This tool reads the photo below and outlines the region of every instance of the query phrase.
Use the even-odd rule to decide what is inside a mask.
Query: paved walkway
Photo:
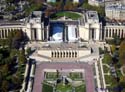
[[[104,65],[108,67],[109,68],[111,67],[107,64],[103,64],[105,63],[101,64]]]
[[[122,66],[120,69],[122,75],[125,76],[125,74],[123,70],[124,67],[125,69],[125,66]]]

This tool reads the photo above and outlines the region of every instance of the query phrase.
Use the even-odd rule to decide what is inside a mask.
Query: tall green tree
[[[120,45],[119,51],[119,55],[121,64],[125,64],[124,60],[125,62],[125,41],[122,41]]]
[[[7,77],[7,76],[9,73],[9,67],[6,63],[5,66],[4,64],[1,71],[3,76],[6,77]]]
[[[1,90],[2,88],[2,92],[8,92],[9,84],[9,82],[5,80],[2,82]]]
[[[3,56],[4,55],[0,53],[0,62],[2,60]]]
[[[21,65],[26,63],[26,59],[25,52],[24,50],[21,50],[18,56],[18,63]]]

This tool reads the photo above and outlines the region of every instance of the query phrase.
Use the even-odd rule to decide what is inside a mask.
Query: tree
[[[2,60],[3,56],[4,55],[0,53],[0,62]]]
[[[114,44],[111,46],[111,50],[112,54],[116,51],[116,46]]]
[[[99,14],[99,15],[103,17],[104,15],[105,17],[105,8],[101,6],[97,7],[98,6],[93,6],[88,4],[88,0],[85,0],[82,6],[84,9],[97,11]]]
[[[124,60],[125,62],[125,41],[122,41],[120,45],[119,52],[119,56],[121,64],[125,64]]]
[[[124,92],[125,92],[125,88],[121,91]]]
[[[28,47],[26,51],[28,55],[31,54],[32,51],[30,46],[29,49]]]
[[[0,70],[0,84],[1,82],[2,84],[3,75],[2,77],[2,72]],[[1,87],[1,84],[0,85]]]
[[[62,3],[62,1],[56,3],[56,7],[55,7],[57,11],[61,10],[63,8]]]
[[[22,41],[24,37],[23,32],[22,30],[16,30],[15,36],[14,39],[20,41]]]
[[[2,68],[2,72],[1,70],[3,77],[6,77],[9,73],[9,67],[6,63]]]
[[[13,76],[12,79],[12,81],[15,87],[13,88],[18,89],[20,87],[21,83],[21,81],[19,77],[17,76]]]
[[[16,49],[12,49],[10,53],[10,57],[13,58],[15,56],[17,56],[18,52],[18,50]]]
[[[21,50],[18,56],[18,61],[19,65],[25,64],[27,60],[26,59],[25,55],[25,51]]]
[[[9,82],[5,80],[2,82],[1,90],[2,88],[2,92],[8,92],[9,84]]]
[[[7,69],[7,65],[9,66],[12,62],[12,58],[10,57],[8,57],[3,60],[4,64],[7,64],[6,67]]]
[[[7,39],[9,48],[11,49],[12,47],[12,40],[14,36],[14,34],[11,30],[11,33],[10,31]]]
[[[73,4],[72,2],[68,0],[65,5],[64,8],[64,10],[73,10],[74,9]]]
[[[8,3],[11,3],[15,0],[5,0],[7,4]]]
[[[120,37],[116,36],[118,35],[116,33],[113,38],[114,43],[115,45],[119,45],[121,41]]]

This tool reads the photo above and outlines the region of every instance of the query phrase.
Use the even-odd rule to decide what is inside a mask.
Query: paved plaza
[[[70,69],[68,70],[75,69],[84,69],[85,71],[85,78],[86,88],[86,92],[94,92],[95,89],[94,80],[93,66],[86,63],[81,63],[75,62],[77,63],[73,62],[75,63],[70,62],[72,63],[69,62],[65,63],[67,62],[63,63],[65,62],[60,63],[62,62],[58,63],[57,62],[55,63],[49,63],[43,62],[45,63],[40,63],[36,65],[35,76],[33,88],[33,92],[42,92],[42,83],[44,79],[44,69],[56,69],[60,71],[63,70],[67,69],[65,70]]]

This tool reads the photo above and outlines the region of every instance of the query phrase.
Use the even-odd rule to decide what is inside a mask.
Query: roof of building
[[[107,21],[106,22],[106,26],[125,26],[125,21],[119,21],[113,20],[109,20]]]
[[[24,25],[24,22],[22,21],[7,21],[1,20],[0,22],[0,26],[6,26],[19,25]]]

